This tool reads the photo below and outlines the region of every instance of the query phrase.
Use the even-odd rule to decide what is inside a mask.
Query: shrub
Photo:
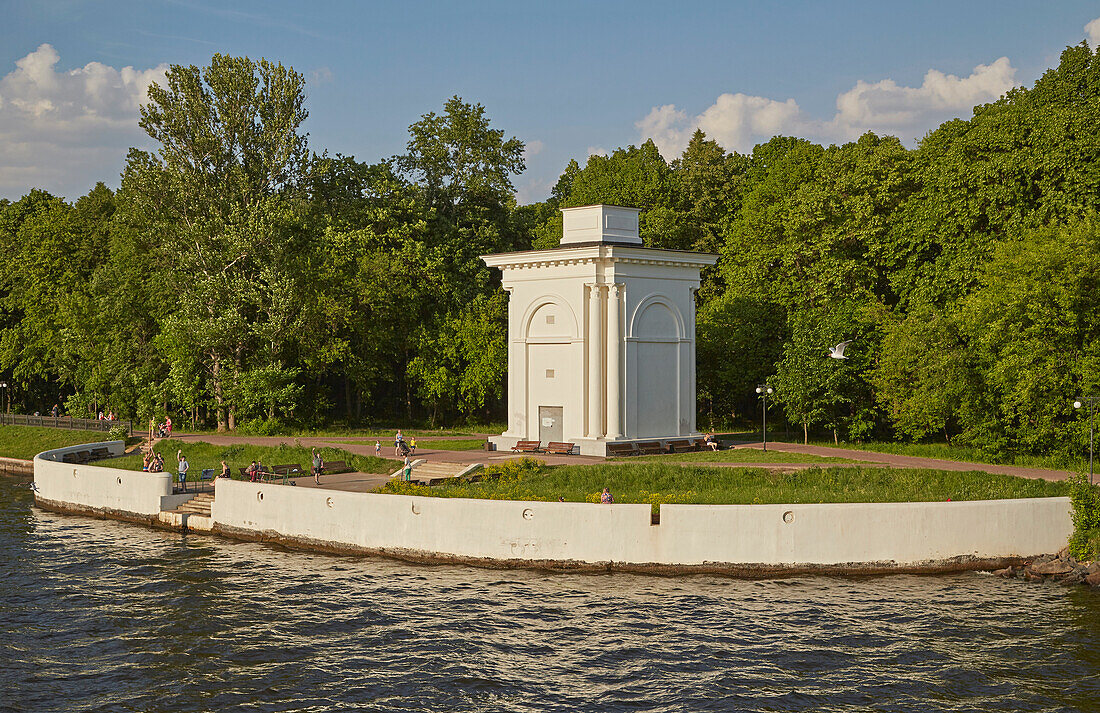
[[[1079,560],[1091,560],[1100,559],[1100,487],[1089,483],[1087,474],[1079,473],[1069,479],[1071,490],[1072,516],[1074,531],[1070,539],[1070,553]]]
[[[108,432],[109,440],[120,440],[125,441],[128,436],[128,427],[117,423],[116,425],[112,426]]]

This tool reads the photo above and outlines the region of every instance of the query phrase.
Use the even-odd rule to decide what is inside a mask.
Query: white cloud
[[[72,198],[87,191],[98,179],[112,182],[121,167],[127,148],[143,140],[144,134],[137,125],[138,106],[147,99],[147,87],[154,81],[163,82],[167,66],[139,71],[130,66],[118,69],[96,62],[68,71],[58,71],[60,56],[50,44],[42,44],[37,49],[16,62],[16,68],[0,78],[0,195],[17,198],[35,186]]]
[[[914,140],[949,118],[968,113],[974,105],[995,100],[1015,85],[1015,71],[1007,58],[1003,57],[990,64],[977,66],[969,76],[962,78],[935,70],[928,70],[920,87],[905,87],[889,79],[871,83],[861,80],[850,90],[839,95],[836,102],[837,112],[830,120],[817,119],[806,114],[793,98],[783,101],[740,93],[720,95],[710,107],[693,117],[673,105],[657,106],[635,124],[643,139],[652,138],[667,161],[681,155],[695,129],[700,129],[727,149],[747,153],[757,144],[776,135],[795,135],[827,142],[852,140],[867,131],[898,136],[906,140]]]
[[[832,122],[836,138],[852,138],[868,130],[914,138],[949,118],[970,110],[975,105],[996,100],[1015,85],[1015,70],[1005,56],[988,65],[978,65],[968,77],[961,78],[932,69],[927,72],[920,87],[904,87],[889,79],[870,84],[860,79],[855,87],[837,97],[837,113]]]
[[[334,81],[334,73],[328,66],[322,66],[309,72],[309,83],[315,85],[319,85],[331,83]]]
[[[537,155],[543,151],[546,145],[540,140],[535,139],[525,143],[525,158],[529,158]]]
[[[1094,48],[1100,47],[1100,18],[1096,18],[1087,23],[1084,27],[1090,46]]]
[[[586,157],[597,155],[605,157],[608,156],[609,153],[605,148],[596,146],[589,146],[586,150]]]

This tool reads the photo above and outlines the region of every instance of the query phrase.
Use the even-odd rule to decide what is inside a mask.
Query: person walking
[[[170,438],[172,434],[172,421],[170,416],[166,416],[165,426],[166,436]]]
[[[186,457],[182,454],[182,450],[177,451],[178,467],[178,478],[183,492],[187,492],[186,480],[189,467]]]
[[[401,455],[401,449],[404,438],[403,437],[402,430],[398,429],[395,436],[394,446],[395,448],[395,456]]]
[[[412,436],[409,443],[411,452],[413,454],[415,454],[416,450],[416,440],[415,436]]]
[[[376,457],[380,457],[381,455],[381,448],[380,441],[376,440],[374,451]]]
[[[323,458],[318,452],[316,448],[312,448],[312,457],[311,470],[315,480],[315,484],[319,485],[319,477],[323,470],[324,464]]]
[[[412,465],[409,456],[405,454],[404,463],[404,480],[407,481],[411,480]]]

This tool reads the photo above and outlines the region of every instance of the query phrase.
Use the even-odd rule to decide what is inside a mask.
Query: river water
[[[1026,584],[973,573],[946,576],[810,577],[755,581],[702,576],[569,575],[447,566],[408,565],[385,560],[319,555],[217,538],[163,532],[129,524],[48,513],[32,507],[31,492],[0,478],[0,711],[693,711],[942,710],[1028,711],[1100,710],[1100,593],[1081,588]]]

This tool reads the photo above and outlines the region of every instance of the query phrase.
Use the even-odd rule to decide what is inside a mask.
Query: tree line
[[[777,136],[746,155],[728,151],[697,131],[682,155],[667,163],[651,141],[569,163],[546,201],[519,207],[511,180],[524,170],[524,143],[492,126],[483,106],[454,97],[410,126],[405,154],[370,163],[312,150],[300,126],[306,117],[303,76],[277,63],[216,55],[205,68],[174,66],[141,110],[141,126],[158,145],[156,152],[131,150],[117,193],[100,184],[72,204],[38,190],[0,207],[0,244],[6,267],[0,275],[0,374],[10,382],[15,408],[33,412],[60,400],[75,416],[106,406],[138,420],[168,413],[227,430],[394,420],[440,423],[501,418],[505,364],[506,297],[479,254],[557,246],[563,208],[604,202],[641,208],[641,234],[648,247],[713,251],[721,256],[698,293],[699,424],[726,427],[753,421],[759,413],[755,385],[768,382],[782,417],[805,437],[947,439],[1000,454],[1078,450],[1088,430],[1070,402],[1100,388],[1100,56],[1084,44],[1069,48],[1041,78],[930,132],[911,150],[894,137],[866,134],[852,143],[825,147],[803,139]],[[844,361],[824,358],[828,347],[852,339]]]

